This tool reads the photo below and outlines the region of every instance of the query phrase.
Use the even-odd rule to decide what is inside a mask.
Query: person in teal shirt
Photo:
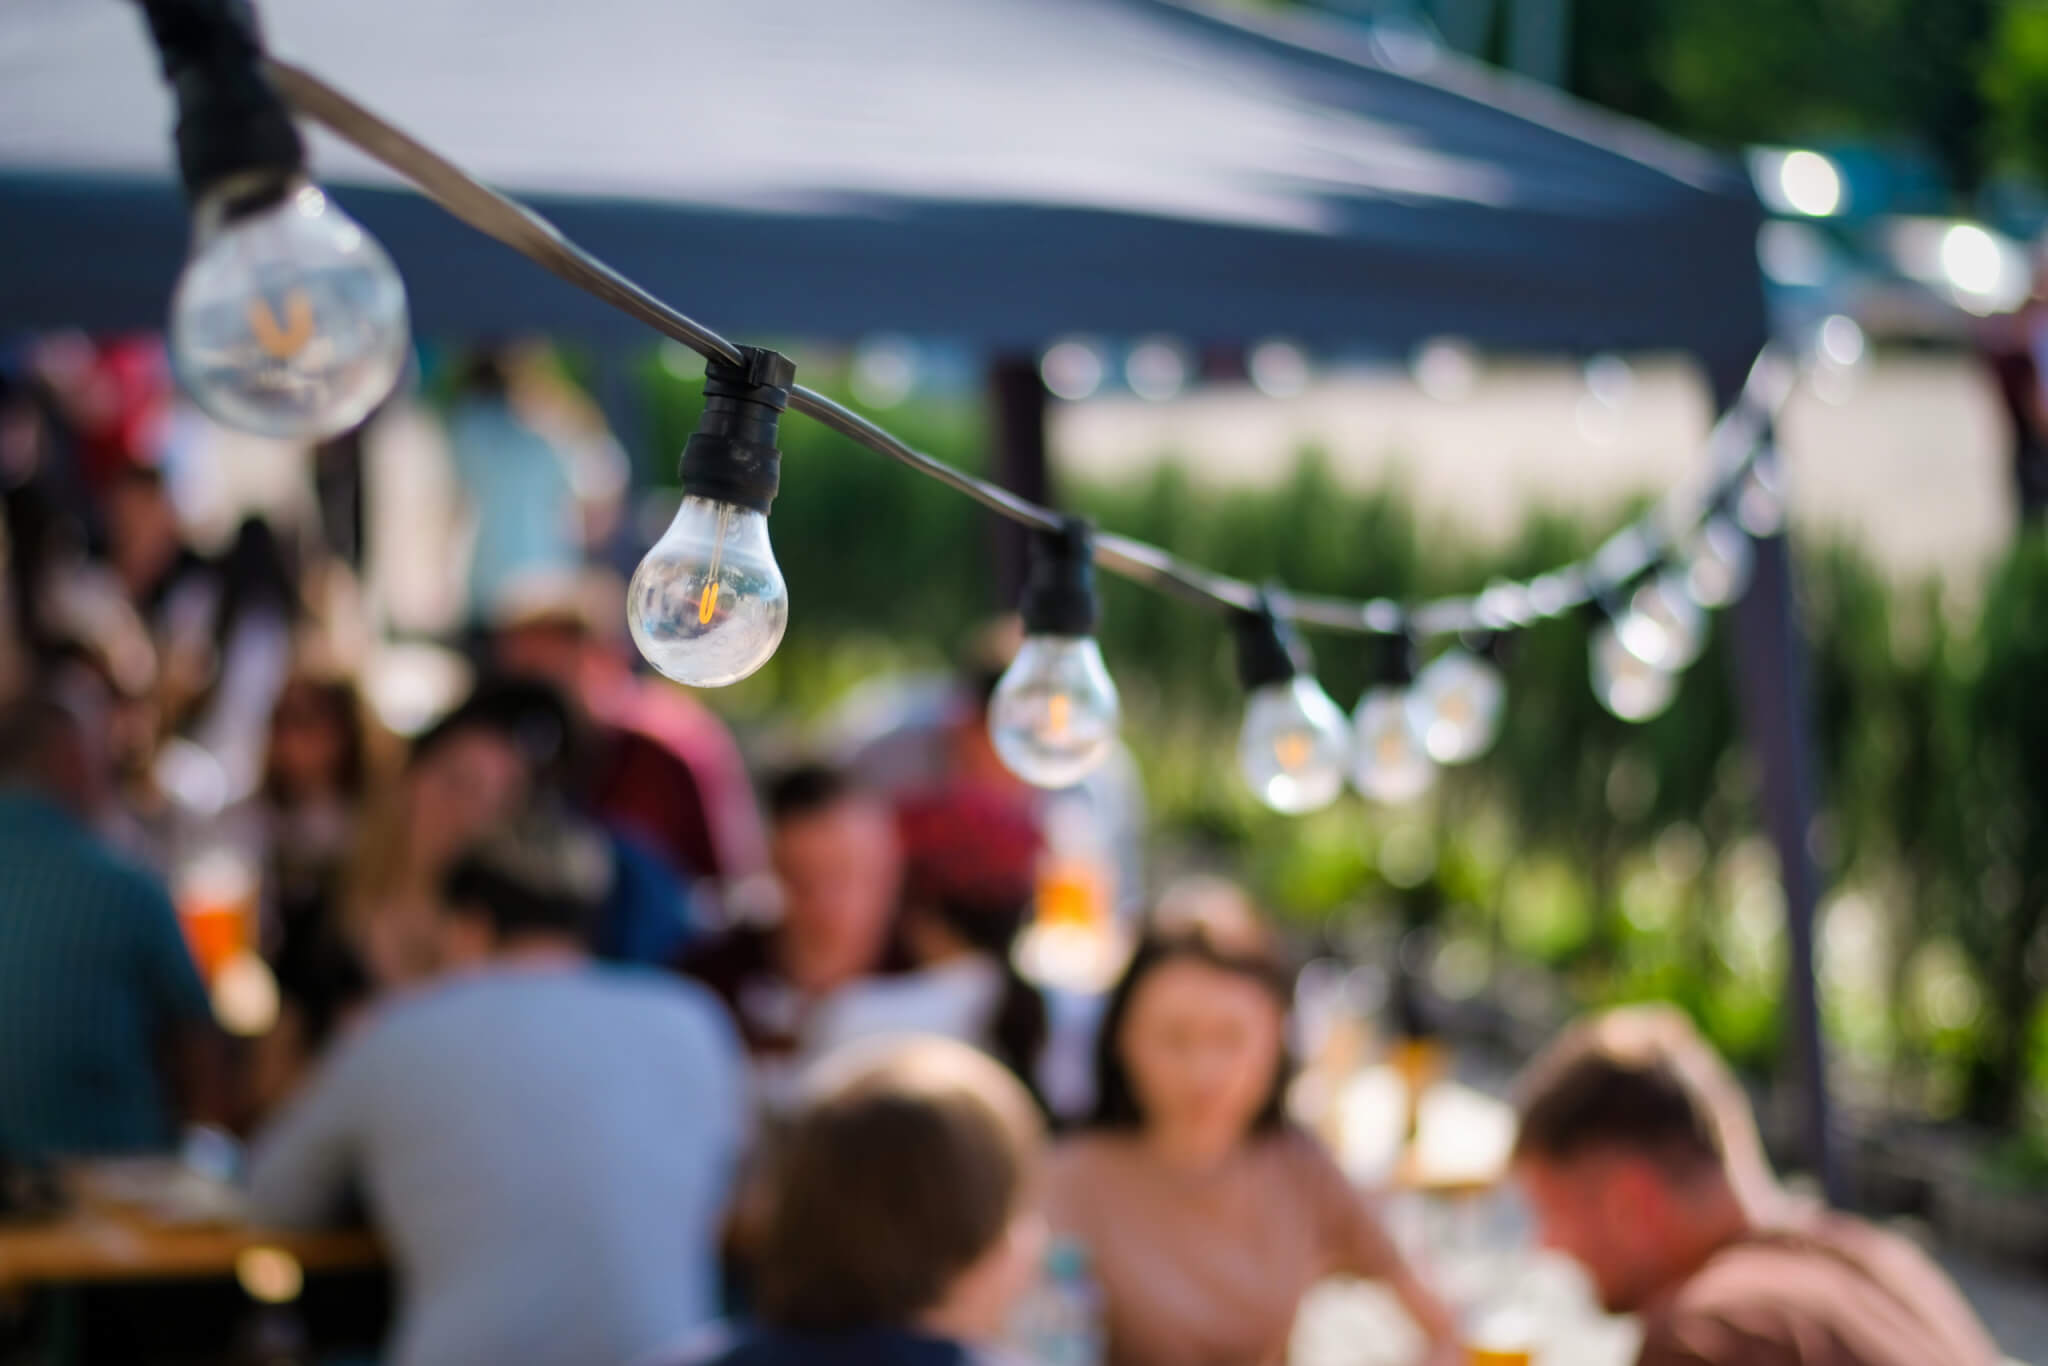
[[[213,1038],[209,1002],[165,892],[151,876],[115,853],[88,825],[105,786],[97,732],[76,708],[50,695],[36,695],[0,710],[0,1155],[27,1159],[165,1150],[174,1146],[178,1126],[163,1060],[180,1067],[191,1118],[212,1118],[204,1083]]]

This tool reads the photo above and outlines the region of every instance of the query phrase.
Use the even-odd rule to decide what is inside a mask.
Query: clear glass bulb
[[[1119,720],[1119,696],[1094,638],[1089,636],[1029,636],[999,682],[989,704],[989,733],[1000,758],[1019,778],[1042,788],[1064,788],[1079,782],[1108,755],[1116,740]]]
[[[1350,735],[1344,714],[1312,676],[1300,673],[1289,680],[1257,688],[1249,695],[1238,747],[1239,764],[1245,780],[1265,805],[1284,814],[1300,814],[1327,806],[1341,792],[1350,751]]]
[[[1638,587],[1617,624],[1617,634],[1622,643],[1646,662],[1670,674],[1684,670],[1697,659],[1705,645],[1708,622],[1704,610],[1692,597],[1685,573],[1668,570]]]
[[[1364,796],[1383,803],[1401,803],[1416,798],[1433,786],[1438,770],[1428,754],[1422,738],[1410,722],[1406,688],[1382,686],[1369,689],[1360,700],[1353,717],[1352,784]]]
[[[1759,459],[1752,463],[1737,492],[1736,516],[1741,526],[1753,536],[1763,538],[1777,535],[1785,529],[1786,510],[1780,472],[1774,460]]]
[[[1427,754],[1438,764],[1459,764],[1474,760],[1490,748],[1498,733],[1505,698],[1505,684],[1496,666],[1461,646],[1440,655],[1419,672],[1408,693],[1409,724],[1421,737]]]
[[[1754,546],[1749,538],[1737,525],[1716,516],[1701,526],[1690,542],[1686,582],[1691,597],[1704,608],[1721,608],[1740,600],[1747,590],[1754,570]]]
[[[693,687],[723,687],[751,675],[774,654],[788,624],[787,584],[771,552],[766,515],[753,509],[687,494],[667,531],[642,559],[628,588],[628,625],[636,646],[651,665],[666,677]]]
[[[294,179],[275,200],[247,209],[250,189],[232,184],[202,200],[195,214],[193,252],[177,283],[171,307],[169,342],[174,369],[183,387],[201,408],[228,426],[271,437],[314,440],[334,436],[360,423],[388,396],[406,364],[409,348],[406,296],[399,274],[382,248],[316,186]]]
[[[1589,649],[1591,682],[1597,698],[1606,709],[1623,720],[1640,722],[1660,714],[1671,704],[1677,692],[1677,675],[1647,661],[1623,642],[1621,629],[1613,622],[1602,622],[1593,633]]]

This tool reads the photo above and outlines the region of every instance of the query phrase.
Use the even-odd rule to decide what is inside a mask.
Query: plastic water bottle
[[[1020,1352],[1035,1366],[1101,1366],[1105,1356],[1105,1333],[1102,1299],[1091,1273],[1086,1247],[1076,1239],[1059,1238],[1048,1247],[1043,1278],[1022,1306],[1017,1335]]]

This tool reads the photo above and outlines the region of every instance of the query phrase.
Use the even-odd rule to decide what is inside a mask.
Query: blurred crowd
[[[190,498],[226,437],[174,406],[155,343],[52,340],[27,352],[0,389],[5,611],[0,654],[0,1158],[17,1163],[174,1150],[197,1125],[248,1139],[247,1192],[258,1221],[309,1227],[366,1218],[385,1240],[400,1288],[387,1359],[402,1363],[961,1363],[1001,1347],[1047,1363],[1277,1363],[1304,1293],[1331,1274],[1382,1281],[1414,1324],[1417,1360],[1466,1361],[1459,1317],[1388,1237],[1379,1206],[1289,1112],[1292,973],[1284,943],[1239,889],[1211,879],[1146,891],[1142,801],[1126,758],[1072,792],[1043,794],[1013,779],[989,745],[984,710],[1017,628],[992,623],[949,677],[892,683],[854,698],[802,748],[755,766],[711,710],[633,667],[606,562],[625,484],[594,408],[549,369],[500,349],[452,365],[445,419],[421,407],[389,421],[443,443],[464,511],[403,554],[460,559],[454,688],[377,684],[365,671],[402,616],[379,606],[366,527],[365,435],[292,457],[314,482],[300,515],[199,516]],[[1610,1307],[1649,1315],[1645,1362],[1989,1363],[1995,1358],[1965,1306],[1915,1252],[1853,1222],[1782,1214],[1739,1098],[1682,1024],[1654,1013],[1590,1025],[1533,1073],[1518,1164],[1550,1236],[1586,1265]]]

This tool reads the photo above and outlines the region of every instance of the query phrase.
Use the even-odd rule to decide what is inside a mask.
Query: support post
[[[1800,1101],[1804,1157],[1831,1205],[1841,1206],[1846,1199],[1835,1142],[1816,953],[1816,918],[1823,885],[1811,844],[1818,799],[1810,718],[1807,648],[1797,612],[1792,563],[1786,534],[1756,541],[1754,580],[1732,613],[1735,682],[1746,738],[1759,767],[1763,820],[1778,857],[1786,910],[1788,951],[1786,1002],[1791,1063]],[[1739,391],[1744,371],[1709,363],[1718,408],[1725,409]]]

